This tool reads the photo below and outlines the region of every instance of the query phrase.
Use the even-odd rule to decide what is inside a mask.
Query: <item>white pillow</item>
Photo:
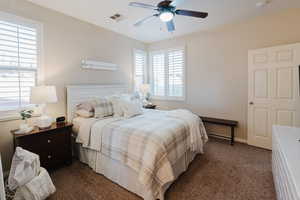
[[[76,115],[84,118],[88,118],[93,117],[94,113],[95,112],[90,112],[84,109],[80,109],[75,112]]]
[[[106,98],[112,103],[113,107],[114,117],[122,117],[124,116],[124,112],[122,106],[120,102],[124,100],[129,102],[131,101],[140,102],[139,96],[136,94],[122,93],[124,94],[117,95],[113,95]]]
[[[139,94],[137,93],[124,93],[119,96],[123,99],[125,99],[131,101],[140,100]]]
[[[120,99],[119,102],[121,108],[124,114],[125,119],[126,118],[130,118],[134,116],[139,115],[143,113],[142,107],[139,101],[135,100],[136,101],[129,101],[125,99]]]

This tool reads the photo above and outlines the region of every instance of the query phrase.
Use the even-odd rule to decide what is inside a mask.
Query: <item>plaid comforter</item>
[[[191,149],[191,133],[189,124],[184,120],[172,116],[168,116],[167,112],[156,112],[151,114],[147,113],[136,117],[124,120],[119,120],[108,124],[102,129],[101,148],[101,152],[105,155],[111,158],[119,161],[126,165],[138,173],[139,181],[152,191],[154,194],[158,194],[160,188],[165,184],[172,181],[176,178],[173,173],[172,165],[190,149]],[[202,140],[200,144],[204,144]]]

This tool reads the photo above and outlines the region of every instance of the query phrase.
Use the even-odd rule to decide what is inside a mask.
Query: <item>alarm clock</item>
[[[56,123],[61,124],[61,123],[65,123],[65,117],[63,116],[61,117],[56,118]]]

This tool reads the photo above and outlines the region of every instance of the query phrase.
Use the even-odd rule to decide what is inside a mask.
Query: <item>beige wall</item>
[[[238,137],[246,140],[247,106],[247,50],[252,49],[296,42],[300,42],[300,9],[294,9],[272,15],[256,18],[243,23],[230,25],[208,32],[201,32],[178,38],[147,45],[112,32],[38,6],[34,5],[23,0],[0,0],[0,11],[10,12],[20,16],[38,21],[44,24],[44,50],[45,84],[57,85],[59,103],[49,107],[53,116],[65,115],[65,86],[69,84],[92,84],[131,83],[132,65],[132,48],[142,48],[157,49],[180,46],[185,46],[187,50],[187,97],[185,102],[157,102],[163,107],[173,108],[182,107],[190,108],[194,112],[204,115],[239,120]],[[11,121],[9,122],[0,122],[0,148],[5,169],[8,169],[13,149],[11,135],[8,131],[18,127],[19,121]],[[98,59],[109,62],[113,62],[120,65],[120,70],[115,72],[103,71],[85,71],[80,69],[80,61],[84,58]],[[216,131],[223,132],[222,128]]]
[[[247,104],[248,100],[247,81],[248,77],[247,66],[247,53],[249,49],[253,49],[285,44],[299,42],[300,40],[300,9],[291,9],[286,11],[266,16],[258,17],[242,23],[229,25],[223,27],[212,31],[195,33],[190,35],[156,43],[149,45],[150,50],[176,47],[177,46],[185,46],[187,53],[187,74],[186,78],[187,82],[187,97],[185,102],[155,102],[164,107],[172,108],[181,107],[186,107],[201,115],[215,117],[238,120],[240,125],[237,131],[237,137],[243,140],[247,140]],[[222,132],[229,132],[221,127],[210,126],[211,131]]]
[[[66,107],[65,86],[71,84],[115,84],[120,83],[131,84],[132,64],[132,48],[146,48],[145,44],[115,33],[75,19],[47,9],[43,8],[22,0],[0,0],[0,11],[8,12],[43,23],[44,29],[44,57],[45,79],[46,84],[56,85],[58,94],[59,101],[56,105],[50,106],[49,110],[53,116],[60,116],[65,115]],[[0,122],[0,147],[4,168],[7,171],[13,150],[12,138],[9,131],[18,127],[19,121],[12,121],[8,122]],[[120,68],[117,72],[105,71],[87,71],[80,69],[80,63],[83,58],[97,59],[103,61],[119,64]]]

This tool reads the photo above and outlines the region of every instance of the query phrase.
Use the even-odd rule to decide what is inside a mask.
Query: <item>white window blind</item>
[[[155,52],[151,52],[151,64],[152,76],[151,80],[152,90],[154,98],[169,99],[176,99],[180,100],[184,99],[185,82],[184,78],[185,70],[185,56],[184,47],[179,49],[170,50]]]
[[[2,20],[0,15],[0,111],[7,110],[14,110],[29,104],[30,92],[30,88],[36,84],[38,63],[38,32],[36,28],[24,25],[24,23],[12,23],[6,20]]]
[[[184,79],[183,74],[184,76],[184,54],[183,50],[175,50],[173,51],[169,51],[168,54],[168,71],[169,71],[168,75],[169,81],[168,79],[169,86],[168,95],[172,97],[182,97],[183,95],[183,91]]]
[[[165,57],[164,53],[154,53],[152,56],[152,61],[153,79],[152,85],[153,95],[156,96],[164,96],[165,94]]]
[[[146,72],[145,74],[146,69],[147,57],[146,52],[145,52],[141,50],[134,50],[134,64],[135,62],[134,78],[135,90],[138,91],[140,87],[144,82],[145,84],[145,78]]]

